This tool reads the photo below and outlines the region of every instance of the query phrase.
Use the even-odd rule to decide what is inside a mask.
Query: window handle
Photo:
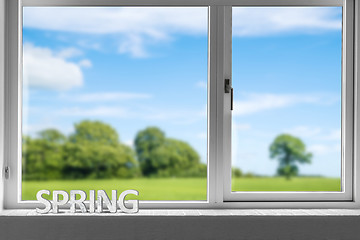
[[[233,110],[233,89],[230,84],[230,79],[225,79],[225,93],[231,93],[231,110]]]
[[[10,177],[10,169],[7,165],[4,170],[5,174],[5,178],[7,181]]]
[[[230,79],[225,79],[225,93],[230,93],[231,90]]]
[[[231,110],[233,110],[233,88],[231,88]]]

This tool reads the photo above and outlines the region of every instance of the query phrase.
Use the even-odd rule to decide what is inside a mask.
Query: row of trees
[[[175,139],[167,138],[162,130],[155,127],[149,127],[137,133],[135,140],[135,151],[130,147],[120,142],[118,133],[110,125],[97,121],[83,121],[75,125],[75,132],[68,137],[57,130],[53,129],[42,130],[35,139],[28,136],[23,138],[22,159],[24,180],[72,179],[79,179],[90,178],[94,179],[107,178],[128,178],[144,176],[145,177],[205,177],[207,173],[206,165],[200,162],[200,156],[188,143]]]
[[[135,150],[119,141],[119,136],[115,129],[109,125],[98,121],[83,121],[75,125],[75,132],[68,137],[53,128],[41,131],[36,138],[23,137],[23,175],[25,180],[70,179],[79,179],[90,178],[94,179],[107,178],[128,178],[144,176],[149,177],[206,177],[207,173],[206,164],[201,163],[199,154],[186,142],[166,137],[163,131],[155,127],[149,127],[137,133],[134,144]],[[312,154],[307,152],[305,145],[299,138],[286,134],[282,134],[276,137],[270,146],[270,157],[278,160],[279,164],[277,175],[284,176],[289,179],[299,173],[297,164],[311,163]],[[240,177],[244,176],[240,169],[234,167],[231,174],[235,177]]]

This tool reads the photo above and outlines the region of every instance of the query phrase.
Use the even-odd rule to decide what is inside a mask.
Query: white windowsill
[[[77,216],[84,217],[101,216],[105,217],[118,216],[127,216],[131,217],[142,216],[360,216],[360,209],[206,209],[191,209],[175,210],[171,209],[151,210],[145,209],[147,210],[139,210],[139,212],[135,214],[113,213],[84,213],[78,212],[74,214],[69,212],[69,210],[60,210],[60,213],[56,214],[51,213],[45,214],[39,214],[34,210],[4,210],[0,212],[0,217],[3,216]]]

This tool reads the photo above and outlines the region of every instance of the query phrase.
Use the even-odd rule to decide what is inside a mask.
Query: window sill
[[[159,210],[149,210],[140,210],[138,214],[110,213],[93,214],[85,213],[70,214],[68,210],[64,213],[54,214],[37,214],[35,210],[5,210],[0,213],[0,225],[1,239],[14,240],[24,239],[39,240],[61,240],[66,239],[91,240],[106,239],[111,240],[120,239],[170,239],[175,240],[180,239],[255,239],[279,240],[330,239],[359,239],[360,231],[360,209],[346,209],[207,209]]]
[[[40,214],[33,210],[4,210],[0,212],[0,217],[5,216],[69,216],[90,217],[103,216],[101,217],[122,216],[132,217],[141,216],[360,216],[360,209],[198,209],[188,209],[178,210],[170,209],[152,210],[144,209],[135,214],[115,213],[79,213],[81,212],[74,213],[70,213],[69,210],[60,210],[60,213],[56,214],[51,213],[45,214]]]

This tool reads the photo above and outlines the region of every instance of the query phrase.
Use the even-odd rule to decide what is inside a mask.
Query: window
[[[135,189],[143,193],[138,198],[144,200],[206,200],[206,144],[207,118],[207,7],[23,7],[23,54],[22,155],[23,160],[22,179],[22,200],[35,200],[35,193],[42,189],[52,190],[57,188],[90,190],[94,184],[100,189]],[[194,16],[191,21],[186,20],[190,14]],[[53,21],[56,15],[60,20]],[[109,21],[114,25],[109,28]]]
[[[5,169],[10,169],[10,177],[5,180],[5,208],[32,208],[39,205],[30,195],[43,188],[63,188],[64,184],[29,182],[33,179],[64,174],[72,185],[76,178],[93,178],[92,187],[108,189],[108,174],[114,174],[123,178],[142,175],[149,182],[147,187],[134,181],[122,187],[137,189],[143,197],[139,208],[232,208],[273,207],[282,208],[323,207],[357,207],[357,121],[358,109],[356,88],[356,41],[357,27],[354,22],[354,0],[302,1],[204,1],[187,3],[179,0],[170,3],[133,1],[46,1],[25,0],[8,2],[7,51],[5,106]],[[154,152],[141,155],[144,150],[133,146],[143,139],[148,147],[148,137],[143,130],[155,131],[162,140]],[[275,160],[270,160],[269,146],[277,140],[281,142],[274,147],[293,145],[297,155],[272,154]],[[60,173],[55,166],[59,161],[46,161],[51,158],[68,162]],[[115,159],[113,164],[94,163],[97,154],[103,159]],[[313,151],[324,151],[327,155],[320,159]],[[181,162],[190,159],[197,164],[183,166]],[[149,155],[157,159],[156,166],[149,164]],[[316,162],[307,168],[297,162],[311,162]],[[59,142],[64,153],[60,158],[57,154]],[[58,131],[42,131],[59,126],[62,134]],[[187,181],[175,182],[183,177],[195,177]],[[331,140],[326,149],[322,145],[326,138]],[[84,187],[77,181],[70,189]],[[48,152],[36,150],[42,143]],[[119,164],[116,160],[121,153],[123,157]],[[158,189],[159,193],[151,196],[153,189]],[[109,132],[108,137],[104,139],[103,132]],[[87,162],[92,167],[82,168]],[[255,150],[257,157],[251,155]]]
[[[351,172],[347,165],[351,166],[351,156],[346,156],[346,146],[341,147],[341,135],[344,142],[352,142],[350,135],[347,139],[346,126],[340,124],[352,120],[352,113],[341,108],[341,103],[346,101],[347,92],[341,92],[352,79],[346,76],[342,77],[342,7],[233,7],[232,30],[232,64],[232,80],[234,91],[234,105],[232,127],[232,166],[241,165],[240,169],[249,169],[248,178],[240,178],[232,177],[232,192],[225,195],[227,199],[256,200],[351,200],[351,185],[345,184],[350,182]],[[296,16],[286,23],[278,21],[291,15]],[[245,21],[248,16],[257,20],[252,22]],[[327,18],[325,26],[320,23],[323,17]],[[261,195],[251,192],[263,192]],[[341,150],[345,152],[341,158]],[[279,178],[273,177],[274,172]],[[299,176],[292,179],[292,175]],[[345,62],[343,69],[347,67]]]

